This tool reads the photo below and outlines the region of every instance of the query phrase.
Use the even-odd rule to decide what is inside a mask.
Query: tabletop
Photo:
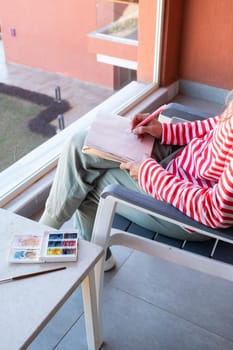
[[[72,293],[80,284],[103,254],[102,248],[94,244],[81,240],[79,244],[78,258],[77,262],[61,263],[19,264],[12,264],[8,262],[8,256],[11,242],[14,234],[41,234],[48,228],[36,222],[12,213],[4,209],[0,209],[0,279],[11,276],[39,271],[46,269],[62,266],[66,266],[67,269],[51,273],[11,282],[0,284],[0,326],[1,348],[9,350],[18,349],[25,343],[25,340],[30,343],[30,339],[34,338],[54,314],[63,304]]]

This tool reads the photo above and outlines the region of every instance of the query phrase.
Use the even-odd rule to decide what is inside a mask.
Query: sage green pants
[[[45,210],[39,222],[55,228],[60,228],[64,222],[74,216],[74,225],[84,239],[90,240],[96,212],[100,195],[104,188],[110,184],[120,184],[128,188],[136,191],[146,193],[139,188],[138,183],[129,176],[128,172],[120,169],[118,163],[91,156],[83,153],[82,149],[86,131],[78,131],[65,146],[61,154],[52,187],[48,198],[46,204]],[[118,205],[117,212],[132,221],[148,229],[173,237],[181,239],[200,240],[202,236],[191,234],[179,227],[164,221],[158,219],[134,209],[122,205]],[[156,142],[153,151],[155,159],[159,161],[165,167],[167,163],[174,155],[172,146],[163,146]]]

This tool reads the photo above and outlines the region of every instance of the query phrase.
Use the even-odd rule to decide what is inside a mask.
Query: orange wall
[[[102,38],[94,37],[89,37],[88,42],[88,46],[89,52],[95,52],[99,54],[107,55],[118,58],[123,58],[127,60],[130,60],[137,61],[137,46],[124,44],[125,43],[120,43],[115,41],[107,40]]]
[[[162,60],[160,81],[162,86],[167,85],[179,79],[179,68],[178,70],[180,59],[181,35],[182,26],[183,18],[182,20],[183,12],[183,0],[167,0],[165,4],[165,9],[163,35]]]
[[[138,73],[137,71],[138,80],[143,82],[150,83],[153,81],[153,77],[155,50],[155,36],[156,20],[156,16],[157,0],[146,0],[140,8],[139,13],[139,28],[138,35],[139,39],[138,50]]]
[[[185,79],[205,84],[228,89],[232,89],[233,85],[233,43],[232,39],[233,27],[233,0],[166,0],[166,14],[164,32],[163,51],[161,77],[161,85],[167,85],[177,79]]]
[[[113,68],[109,65],[97,63],[95,55],[88,52],[87,37],[86,33],[93,31],[96,27],[96,0],[88,0],[88,7],[87,0],[42,0],[38,1],[26,0],[15,0],[13,1],[1,1],[0,23],[2,29],[6,60],[12,62],[61,74],[103,85],[113,87],[114,79]],[[10,28],[16,28],[16,37],[10,35]]]
[[[180,77],[184,79],[196,81],[210,85],[228,89],[233,89],[233,41],[232,37],[233,31],[233,0],[184,0],[184,18],[182,34],[181,56],[179,69]]]

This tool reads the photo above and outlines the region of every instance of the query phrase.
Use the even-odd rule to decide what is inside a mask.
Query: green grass
[[[0,93],[0,171],[1,171],[12,164],[26,154],[48,139],[48,138],[36,133],[31,132],[28,127],[28,121],[37,115],[41,111],[47,107],[38,105],[16,97],[10,96]]]

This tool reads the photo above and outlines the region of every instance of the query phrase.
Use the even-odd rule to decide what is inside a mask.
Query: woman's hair
[[[225,100],[226,106],[230,104],[230,103],[233,99],[233,90],[231,90],[227,95]]]
[[[226,108],[222,114],[221,115],[219,121],[222,122],[223,122],[229,119],[233,116],[233,90],[231,90],[227,95],[225,100]]]

